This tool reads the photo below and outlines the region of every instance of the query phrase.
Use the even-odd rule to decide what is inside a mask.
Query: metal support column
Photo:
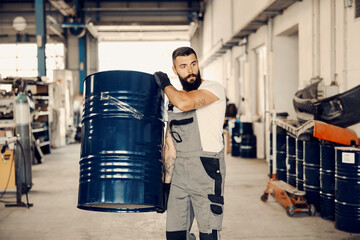
[[[36,25],[36,36],[37,48],[38,70],[38,75],[41,76],[46,76],[46,58],[45,54],[46,36],[46,28],[45,9],[45,5],[44,0],[35,0]]]
[[[79,37],[78,41],[79,57],[79,71],[80,93],[83,93],[83,81],[86,76],[86,71],[87,67],[86,64],[86,32],[85,35],[80,37]],[[76,7],[76,10],[78,18],[80,18],[82,24],[85,24],[85,19],[83,10],[82,10],[84,6],[84,0],[74,0],[74,3]]]
[[[83,93],[83,81],[86,76],[86,39],[86,35],[82,37],[81,36],[78,40],[79,56],[79,71],[80,89],[80,93]]]

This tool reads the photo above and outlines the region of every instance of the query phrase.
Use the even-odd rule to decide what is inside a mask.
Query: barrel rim
[[[95,75],[104,73],[108,73],[112,72],[115,73],[115,72],[122,73],[138,73],[145,74],[149,76],[153,76],[153,75],[148,73],[139,71],[127,70],[109,70],[105,71],[102,71],[91,74],[87,76],[83,79],[83,82],[88,78]]]
[[[135,213],[148,212],[152,212],[156,210],[156,207],[152,206],[150,206],[147,208],[136,208],[132,209],[126,208],[110,208],[96,207],[84,206],[83,204],[79,204],[78,203],[77,208],[84,210],[94,211],[101,212],[109,212],[128,213]]]
[[[360,152],[360,148],[355,146],[349,146],[351,147],[347,146],[338,146],[340,147],[335,147],[336,150],[349,151],[355,151]]]

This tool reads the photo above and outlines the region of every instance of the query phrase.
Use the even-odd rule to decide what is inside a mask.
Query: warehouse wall
[[[73,74],[73,86],[74,94],[78,94],[80,90],[79,81],[79,57],[78,42],[78,38],[69,34],[67,40],[66,69],[70,70]]]
[[[343,0],[331,0],[327,1],[313,0],[304,0],[293,4],[277,16],[248,37],[246,45],[234,47],[204,66],[202,66],[204,78],[216,80],[222,83],[227,89],[227,95],[231,102],[236,103],[246,120],[261,122],[262,124],[255,123],[256,132],[263,137],[263,129],[269,128],[269,120],[263,116],[265,112],[259,112],[259,102],[264,97],[259,95],[259,66],[257,53],[262,45],[266,50],[265,63],[267,67],[264,72],[265,79],[265,109],[270,110],[274,109],[278,112],[287,111],[291,118],[297,118],[292,105],[293,96],[297,90],[309,85],[312,78],[318,77],[323,78],[324,85],[328,86],[333,80],[339,84],[340,93],[358,85],[360,77],[360,44],[360,18],[355,19],[355,6],[345,6]],[[209,56],[214,50],[219,48],[219,44],[228,40],[237,33],[258,14],[275,1],[229,1],[213,0],[208,2],[204,16],[203,35],[203,59]],[[352,127],[360,137],[360,124]],[[259,152],[265,154],[265,149]],[[223,14],[226,10],[230,14]]]

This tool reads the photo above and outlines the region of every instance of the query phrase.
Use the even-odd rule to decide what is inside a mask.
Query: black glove
[[[155,210],[157,213],[163,213],[167,210],[167,206],[168,200],[170,189],[170,183],[164,183],[162,184],[163,192],[162,190],[163,194],[162,193],[163,200],[162,198],[163,202],[163,205],[160,207],[156,207]]]
[[[165,87],[171,85],[170,80],[167,75],[168,74],[166,74],[162,72],[158,71],[159,72],[155,72],[154,75],[157,83],[160,89],[161,88],[164,92]]]

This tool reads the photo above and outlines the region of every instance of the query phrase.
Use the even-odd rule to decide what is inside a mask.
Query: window
[[[190,46],[190,42],[175,41],[155,42],[135,42],[100,42],[98,50],[99,56],[99,71],[114,70],[128,70],[145,72],[151,74],[157,71],[162,71],[168,74],[169,78],[172,80],[172,84],[177,88],[181,88],[181,86],[177,76],[172,72],[172,52],[177,48],[183,46]]]
[[[13,76],[19,76],[28,77],[37,76],[37,59],[36,44],[0,44],[0,73],[2,77]]]
[[[47,77],[49,77],[51,81],[53,77],[53,70],[65,69],[64,50],[64,44],[59,43],[55,44],[49,43],[50,44],[46,44],[45,54],[46,54],[46,68]]]
[[[1,77],[14,76],[29,77],[33,77],[38,76],[37,64],[37,48],[36,44],[30,43],[21,43],[17,44],[0,44],[0,73]],[[64,69],[64,44],[51,44],[46,44],[46,57],[47,75],[51,80],[52,76],[53,69]]]

